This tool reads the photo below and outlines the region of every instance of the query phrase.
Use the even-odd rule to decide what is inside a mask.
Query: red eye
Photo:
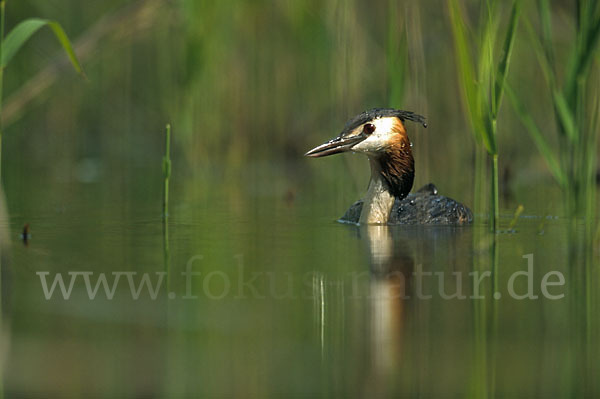
[[[375,130],[375,126],[373,125],[374,124],[368,123],[363,126],[363,131],[364,133],[369,135],[373,133]]]

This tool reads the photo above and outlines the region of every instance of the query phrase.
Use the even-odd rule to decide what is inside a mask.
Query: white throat
[[[371,166],[371,178],[366,196],[363,201],[363,205],[359,221],[360,224],[387,224],[395,199],[391,192],[387,183],[381,174],[381,170],[378,159],[368,158]]]

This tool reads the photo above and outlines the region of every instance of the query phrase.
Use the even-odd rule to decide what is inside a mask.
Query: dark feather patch
[[[414,161],[410,147],[410,143],[407,137],[403,136],[401,140],[393,145],[381,154],[379,160],[381,168],[381,174],[386,181],[392,194],[397,198],[402,199],[406,197],[412,188],[414,180]]]

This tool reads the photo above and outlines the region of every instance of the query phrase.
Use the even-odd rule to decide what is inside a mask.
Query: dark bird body
[[[368,224],[464,224],[472,222],[472,212],[465,206],[454,200],[438,194],[437,189],[433,184],[428,184],[414,194],[408,194],[413,187],[415,169],[410,140],[403,125],[406,120],[422,123],[426,128],[425,119],[421,116],[410,112],[386,108],[366,111],[351,119],[337,137],[309,151],[306,155],[312,157],[321,157],[349,151],[364,153],[369,158],[371,169],[371,179],[367,193],[364,198],[352,205],[339,221],[346,222]]]
[[[437,188],[431,183],[424,186],[415,193],[411,193],[402,199],[396,198],[388,220],[388,224],[393,225],[397,224],[408,225],[426,224],[429,225],[459,225],[471,223],[472,219],[472,214],[469,208],[458,202],[450,198],[437,193]],[[351,223],[358,223],[363,205],[362,199],[354,203],[339,220],[340,222]]]

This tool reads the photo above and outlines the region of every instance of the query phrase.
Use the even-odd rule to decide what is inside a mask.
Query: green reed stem
[[[0,188],[2,185],[1,170],[2,162],[2,138],[3,134],[2,117],[3,78],[4,68],[0,66]],[[0,59],[2,59],[3,53],[4,30],[5,24],[5,0],[1,0],[0,3]]]
[[[170,279],[169,275],[170,263],[170,255],[168,234],[169,214],[168,210],[169,206],[169,182],[171,174],[170,144],[171,128],[170,123],[166,125],[165,146],[165,154],[163,158],[164,191],[163,192],[163,234],[164,256],[164,266],[167,273],[167,289],[170,289]]]
[[[2,115],[3,80],[4,67],[0,67],[0,195],[2,195],[1,191],[2,189],[2,138],[3,134]],[[5,24],[5,0],[0,0],[0,60],[2,59],[3,51],[4,34]],[[4,326],[2,322],[3,318],[3,314],[2,310],[3,302],[2,297],[3,293],[1,287],[3,282],[2,275],[3,266],[1,248],[4,243],[0,243],[0,334]],[[4,375],[3,370],[0,370],[0,399],[4,397]]]
[[[495,11],[495,2],[486,2],[485,16],[481,18],[479,37],[481,38],[474,57],[471,52],[471,42],[462,9],[458,1],[449,1],[449,12],[453,34],[457,63],[457,68],[463,99],[477,146],[485,148],[489,156],[491,173],[491,181],[487,182],[487,164],[483,162],[478,162],[476,171],[477,177],[485,177],[485,181],[480,187],[476,187],[477,197],[482,187],[489,187],[489,219],[490,229],[493,234],[497,231],[499,215],[497,123],[497,119],[502,100],[520,13],[520,0],[513,0],[510,15],[500,57],[496,63],[494,56],[498,32],[493,22],[493,15]]]
[[[484,149],[476,145],[475,148],[475,170],[474,193],[474,197],[473,201],[476,216],[485,212],[484,201],[486,196],[486,192],[484,189],[485,178],[486,172],[486,162],[485,164],[487,153]]]
[[[171,127],[170,124],[166,124],[165,147],[165,155],[163,158],[163,173],[164,177],[163,216],[163,220],[168,220],[168,212],[169,190],[169,183],[171,172],[170,146]]]
[[[495,297],[496,293],[499,292],[499,278],[498,274],[499,258],[499,251],[497,239],[497,235],[495,233],[492,237],[492,243],[490,249],[492,275],[491,306],[491,314],[489,338],[489,346],[488,350],[490,367],[489,368],[489,379],[490,389],[489,387],[490,396],[493,397],[496,391],[496,376],[497,372],[496,368],[498,348],[498,324],[499,302]]]
[[[499,215],[499,204],[498,200],[499,196],[498,187],[498,154],[491,155],[492,159],[492,167],[491,174],[492,172],[491,191],[490,226],[491,232],[496,232]]]
[[[169,183],[171,175],[170,143],[171,139],[171,127],[168,123],[165,128],[165,154],[163,157],[163,175],[164,179],[163,200],[163,210],[162,214],[163,220],[163,245],[164,267],[166,274],[166,293],[168,298],[171,298],[170,258],[169,235]],[[167,302],[166,311],[167,341],[166,359],[167,381],[169,382],[174,380],[174,365],[177,362],[174,360],[175,354],[173,350],[174,341],[170,327],[170,308]],[[165,383],[165,389],[169,395],[165,396],[173,396],[170,391],[171,384]]]

